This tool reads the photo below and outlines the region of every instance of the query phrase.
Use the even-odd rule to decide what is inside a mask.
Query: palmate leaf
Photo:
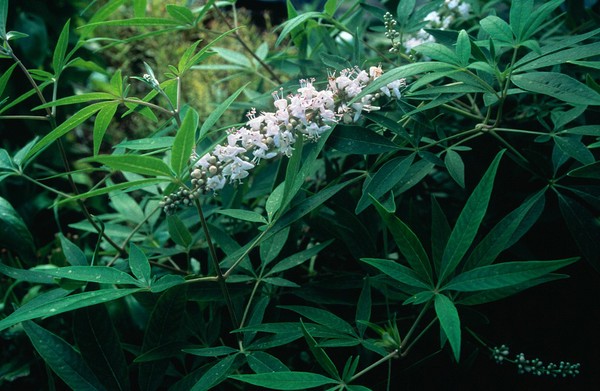
[[[422,281],[418,275],[413,270],[394,261],[383,259],[365,258],[361,258],[361,261],[365,262],[378,269],[385,274],[399,282],[419,289],[430,289],[426,283]]]
[[[488,265],[494,262],[498,255],[510,245],[511,245],[526,232],[541,213],[544,205],[544,197],[546,187],[532,196],[524,203],[501,220],[481,241],[475,248],[464,263],[463,270],[468,270],[476,267]],[[531,210],[534,214],[534,220],[528,219],[527,218]],[[526,228],[524,230],[519,228]]]
[[[77,390],[104,390],[106,389],[83,360],[81,356],[76,350],[60,337],[36,324],[33,322],[29,321],[23,323],[23,328],[36,350],[44,360],[49,367],[71,388]]]
[[[449,276],[455,269],[471,245],[485,214],[491,194],[494,179],[499,163],[504,151],[500,151],[494,159],[479,183],[473,191],[466,204],[461,212],[449,238],[442,259],[439,280],[441,282]]]

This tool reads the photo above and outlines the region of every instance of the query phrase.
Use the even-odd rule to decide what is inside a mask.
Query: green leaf
[[[171,168],[179,177],[183,177],[187,169],[188,163],[195,144],[195,135],[199,120],[199,114],[192,108],[188,108],[185,115],[180,128],[177,132],[172,148],[171,159]]]
[[[108,311],[104,305],[100,305],[93,308],[84,308],[76,311],[73,318],[73,334],[79,350],[84,359],[94,372],[105,387],[110,390],[129,390],[130,386],[127,363],[116,331],[112,322]]]
[[[372,200],[380,216],[393,237],[398,249],[404,257],[413,271],[419,276],[420,280],[433,284],[433,277],[429,258],[426,253],[422,244],[419,239],[415,234],[405,223],[392,213],[389,213],[378,201]]]
[[[488,303],[512,296],[522,291],[544,283],[561,279],[568,278],[568,275],[550,273],[538,278],[533,279],[517,284],[502,288],[493,289],[489,290],[477,291],[473,293],[461,296],[460,300],[457,301],[457,304],[468,305],[475,305]]]
[[[217,211],[217,213],[231,217],[239,220],[257,223],[267,224],[267,221],[260,213],[253,211],[238,209],[222,209]]]
[[[112,148],[124,148],[134,150],[154,150],[165,149],[172,146],[174,141],[174,137],[168,136],[161,137],[154,137],[123,141],[116,145]]]
[[[406,191],[416,185],[426,176],[432,171],[435,165],[427,160],[421,159],[412,165],[408,170],[405,176],[399,181],[397,185],[394,189],[396,195],[400,194]]]
[[[414,159],[415,155],[414,153],[407,156],[403,156],[397,157],[387,162],[382,166],[379,169],[365,187],[354,212],[358,214],[365,210],[374,200],[378,201],[395,186],[399,183],[406,174]]]
[[[398,150],[399,147],[394,143],[390,141],[385,137],[378,134],[371,130],[358,126],[341,125],[335,127],[330,137],[329,145],[339,151],[350,154],[381,154],[387,152]]]
[[[41,304],[35,307],[21,307],[4,319],[0,320],[0,331],[24,321],[44,317],[49,317],[77,309],[111,301],[141,291],[138,287],[135,289],[106,289],[81,293],[45,301]]]
[[[458,38],[456,44],[456,56],[459,61],[458,61],[461,66],[466,67],[469,63],[469,59],[471,55],[471,45],[469,37],[467,32],[464,29],[459,32]]]
[[[596,216],[589,210],[573,199],[562,194],[557,193],[561,213],[574,240],[586,259],[596,270],[600,272],[600,242],[598,239],[600,236],[600,225]]]
[[[396,9],[396,15],[402,25],[406,24],[410,15],[411,15],[415,7],[416,1],[414,0],[403,0],[399,1]]]
[[[515,64],[514,69],[520,72],[532,70],[544,67],[548,67],[560,64],[573,63],[580,59],[596,56],[600,54],[600,42],[596,42],[590,44],[582,45],[572,48],[566,49],[556,52],[541,55],[535,59],[524,63],[520,61]]]
[[[460,358],[461,342],[461,331],[460,320],[457,309],[451,299],[442,294],[435,295],[434,304],[436,314],[440,322],[441,328],[448,339],[456,360],[458,362]]]
[[[265,266],[267,265],[277,257],[285,245],[287,241],[290,231],[290,227],[286,227],[260,243],[260,257],[262,265]]]
[[[512,30],[515,34],[517,38],[517,43],[524,41],[524,33],[527,28],[527,21],[530,17],[533,11],[533,0],[522,0],[520,1],[516,1],[511,4],[509,22],[510,20],[510,26]]]
[[[143,17],[139,17],[141,18],[136,18],[113,20],[98,22],[87,23],[85,26],[79,28],[86,28],[86,29],[99,27],[100,26],[114,26],[137,27],[145,26],[152,27],[150,26],[163,27],[172,27],[180,25],[180,21],[175,20],[171,19],[161,18]]]
[[[168,230],[169,234],[172,240],[177,244],[183,247],[188,248],[192,243],[192,236],[187,227],[177,215],[167,215]]]
[[[268,276],[288,270],[297,266],[303,263],[307,260],[315,256],[323,249],[333,242],[330,240],[323,243],[320,243],[316,245],[296,253],[280,261],[273,266],[270,271],[265,274],[265,276]]]
[[[581,163],[585,165],[591,164],[595,162],[594,156],[584,144],[580,141],[581,137],[574,135],[567,135],[563,136],[557,136],[553,137],[553,139],[559,149],[569,156],[573,158]]]
[[[574,105],[600,105],[600,94],[573,78],[564,74],[555,72],[531,72],[512,76],[511,81],[518,87],[524,90],[547,95]]]
[[[311,352],[315,358],[320,367],[328,374],[334,378],[340,380],[340,376],[335,365],[331,359],[327,354],[324,349],[318,346],[317,341],[310,334],[306,329],[301,319],[300,322],[300,326],[305,339]]]
[[[58,234],[60,240],[63,253],[68,263],[74,266],[89,266],[86,255],[80,248],[70,241],[61,233]]]
[[[431,224],[431,249],[434,268],[436,274],[439,272],[444,250],[451,233],[451,228],[444,213],[435,197],[431,196],[432,219]]]
[[[295,29],[310,19],[322,18],[323,17],[327,19],[328,15],[321,12],[312,11],[310,12],[304,12],[294,17],[289,19],[285,22],[279,26],[283,28],[274,46],[279,46],[284,39]]]
[[[528,214],[533,210],[535,211],[539,205],[543,206],[544,202],[544,196],[546,189],[544,188],[532,196],[520,206],[506,216],[497,224],[490,231],[475,248],[464,263],[463,270],[468,270],[476,267],[488,265],[494,262],[498,255],[515,241],[515,234],[518,234],[517,238],[523,235],[524,231],[517,232],[524,224],[526,229],[532,226],[533,222],[527,220]]]
[[[271,193],[267,199],[265,207],[269,221],[272,221],[273,217],[279,210],[283,201],[284,190],[285,186],[285,180],[275,188]]]
[[[57,205],[61,205],[65,203],[79,199],[85,199],[104,194],[108,193],[112,193],[117,190],[121,190],[125,189],[129,191],[139,188],[143,188],[150,184],[156,184],[167,181],[165,179],[149,178],[144,179],[136,180],[129,182],[125,182],[113,185],[108,186],[104,188],[100,188],[83,193],[75,196],[71,196],[57,203]]]
[[[231,373],[235,370],[234,366],[237,355],[231,355],[219,361],[209,369],[191,389],[191,391],[204,391],[209,389],[217,385],[225,380],[228,376]]]
[[[346,59],[340,56],[327,53],[321,53],[320,58],[324,65],[332,69],[336,70],[347,69],[352,68],[352,64]]]
[[[169,289],[161,295],[156,303],[148,321],[142,345],[141,354],[149,351],[153,349],[178,340],[184,324],[187,286],[183,285]],[[169,366],[169,359],[162,359],[149,362],[141,363],[139,367],[139,389],[146,391],[153,391],[158,389],[162,385],[166,370]]]
[[[13,251],[20,256],[23,260],[32,261],[36,259],[34,242],[31,234],[22,218],[18,213],[6,199],[0,197],[0,246]]]
[[[103,108],[113,104],[112,102],[98,102],[90,105],[78,111],[45,136],[32,147],[25,156],[24,160],[27,160],[35,155],[44,149],[53,142],[74,128],[82,123]]]
[[[6,40],[6,29],[8,10],[8,0],[0,0],[0,37]]]
[[[262,373],[285,372],[290,371],[289,368],[278,359],[270,354],[260,351],[254,351],[249,355],[247,356],[247,360],[248,364],[252,370],[256,373]]]
[[[45,269],[43,272],[55,277],[73,279],[71,280],[94,282],[108,284],[126,284],[139,285],[139,282],[130,275],[114,268],[105,266],[68,266],[55,269]]]
[[[274,372],[272,373],[249,374],[237,375],[231,375],[230,378],[261,387],[277,390],[303,390],[322,386],[328,384],[338,383],[336,380],[328,378],[322,375],[308,372]]]
[[[550,1],[546,1],[531,13],[527,19],[525,23],[525,29],[523,33],[523,40],[525,40],[532,36],[539,31],[539,29],[542,24],[550,15],[557,7],[564,3],[564,0],[552,0]]]
[[[130,269],[135,277],[139,280],[145,282],[146,284],[150,284],[151,270],[150,264],[146,255],[138,246],[131,242],[130,248],[129,259],[129,265]]]
[[[347,322],[336,315],[328,311],[316,308],[305,306],[279,306],[279,308],[287,309],[295,312],[311,320],[328,328],[350,335],[356,335],[351,325]]]
[[[42,271],[21,269],[17,268],[13,268],[0,263],[0,273],[5,275],[18,281],[24,281],[42,284],[55,284],[55,279]]]
[[[237,98],[241,93],[247,87],[248,83],[241,87],[232,94],[224,101],[211,112],[202,125],[200,129],[200,133],[199,140],[203,140],[206,136],[211,128],[216,124],[223,114],[229,107]]]
[[[34,107],[32,110],[38,110],[53,107],[84,103],[88,103],[95,100],[115,100],[115,95],[105,92],[92,92],[88,93],[84,93],[66,97],[62,98]],[[117,101],[112,103],[118,103]]]
[[[426,42],[415,47],[414,50],[419,53],[432,59],[443,63],[455,65],[460,65],[460,61],[456,53],[447,47],[441,44],[432,42]]]
[[[366,258],[361,258],[362,261],[378,269],[385,274],[397,281],[410,286],[418,288],[429,289],[428,285],[420,279],[419,275],[413,271],[413,270],[394,261],[384,259]]]
[[[36,350],[44,360],[49,367],[71,388],[77,390],[103,390],[105,389],[91,370],[86,364],[79,353],[71,346],[61,338],[53,333],[32,322],[28,321],[23,323],[23,328]]]
[[[67,20],[61,32],[56,45],[53,55],[52,64],[55,75],[59,75],[62,71],[64,67],[66,51],[68,46],[69,41],[70,21],[71,20]]]
[[[217,347],[197,348],[191,348],[181,349],[183,352],[197,356],[204,357],[216,357],[228,355],[238,352],[240,350],[225,346],[215,346]]]
[[[449,174],[457,183],[460,187],[465,188],[465,182],[464,163],[462,159],[458,153],[451,149],[447,149],[444,161]]]
[[[462,258],[465,254],[473,241],[485,214],[491,194],[494,179],[499,163],[504,151],[500,151],[496,156],[479,183],[473,191],[466,204],[461,212],[449,238],[443,256],[442,260],[439,280],[442,281],[455,270]]]
[[[480,21],[481,26],[490,36],[494,40],[512,45],[514,44],[514,39],[513,32],[510,26],[502,19],[494,15],[490,15]]]
[[[363,285],[356,307],[356,314],[355,316],[356,326],[359,332],[359,336],[362,338],[366,330],[367,326],[365,322],[369,322],[371,318],[372,307],[372,303],[370,281],[369,277],[365,277],[363,281]]]
[[[82,159],[81,162],[95,162],[103,164],[115,170],[125,171],[144,175],[174,177],[168,165],[158,158],[150,156],[136,155],[129,154],[127,155],[100,155],[93,157]]]
[[[5,71],[3,73],[0,77],[0,95],[1,97],[11,76],[13,71],[19,63],[15,63],[12,65]]]
[[[108,127],[114,116],[119,105],[119,103],[117,102],[111,105],[103,107],[101,110],[99,110],[94,123],[93,136],[93,154],[96,156],[99,152],[102,140]]]
[[[443,286],[442,290],[454,290],[464,292],[476,291],[501,288],[517,284],[543,276],[570,264],[578,260],[578,257],[559,260],[549,261],[520,261],[506,262],[494,265],[489,265],[476,268],[462,273]]]
[[[192,12],[188,8],[171,4],[167,4],[166,9],[170,16],[179,21],[190,25],[194,23],[194,16]]]
[[[577,168],[568,172],[567,175],[575,177],[587,178],[600,179],[600,162],[596,162]]]
[[[179,275],[168,274],[161,277],[156,281],[151,283],[151,293],[158,293],[166,290],[172,287],[183,284],[185,283],[185,279]]]

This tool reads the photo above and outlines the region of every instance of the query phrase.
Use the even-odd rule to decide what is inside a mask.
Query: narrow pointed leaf
[[[234,366],[237,355],[232,355],[226,357],[215,364],[209,369],[191,389],[191,391],[204,391],[208,390],[222,382],[227,379],[228,375],[235,370]]]
[[[457,183],[460,187],[465,188],[465,168],[464,163],[462,159],[458,153],[451,149],[447,149],[445,157],[444,162],[448,171],[450,175]]]
[[[481,27],[489,34],[492,39],[500,41],[509,44],[513,44],[514,41],[513,32],[511,28],[505,21],[498,17],[493,15],[490,15],[480,21]]]
[[[476,267],[488,265],[494,262],[498,255],[512,243],[515,234],[524,221],[530,211],[535,207],[544,201],[543,196],[546,189],[542,189],[513,211],[500,221],[481,241],[475,248],[465,262],[463,270],[468,270]],[[527,224],[529,228],[532,224]],[[525,232],[520,232],[521,236]]]
[[[104,289],[102,290],[85,292],[64,297],[57,298],[50,300],[35,307],[21,307],[4,319],[0,320],[0,331],[21,322],[42,317],[48,317],[81,308],[111,301],[128,295],[140,291],[140,289]]]
[[[522,261],[506,262],[494,265],[483,266],[460,274],[443,287],[444,290],[453,290],[466,292],[501,288],[518,284],[540,277],[575,262],[579,259],[575,257],[560,260],[548,261]]]
[[[31,341],[34,347],[50,368],[71,388],[77,390],[105,390],[104,387],[83,360],[81,356],[74,348],[61,338],[53,333],[30,321],[23,323],[23,328]]]
[[[150,282],[151,268],[148,259],[141,249],[133,243],[131,243],[130,250],[129,262],[129,266],[134,276],[139,280],[145,282],[149,284]]]
[[[460,30],[456,44],[456,55],[458,58],[460,65],[464,67],[468,65],[471,52],[471,46],[469,36],[465,30]]]
[[[378,201],[372,200],[377,210],[377,211],[389,230],[399,250],[410,266],[422,281],[427,281],[433,284],[433,279],[430,261],[428,256],[422,244],[416,235],[405,223],[392,213],[389,213]]]
[[[56,75],[60,74],[64,65],[66,52],[69,40],[70,20],[67,20],[61,32],[54,51],[52,61],[53,69]]]
[[[331,135],[328,144],[339,151],[350,154],[379,154],[397,150],[398,146],[387,138],[370,130],[360,126],[340,125],[342,126],[336,126]]]
[[[413,287],[427,289],[431,288],[424,282],[419,277],[413,270],[394,261],[383,259],[365,258],[361,258],[362,261],[371,265],[378,269],[385,274],[399,282]]]
[[[200,129],[199,140],[203,140],[208,133],[210,129],[214,126],[224,113],[237,98],[241,94],[248,84],[245,84],[228,97],[228,98],[216,107],[209,115],[203,123]]]
[[[105,266],[70,266],[61,268],[44,270],[44,272],[55,277],[66,278],[79,281],[84,281],[111,284],[128,284],[137,285],[139,282],[130,275],[114,268]]]
[[[491,194],[494,179],[503,151],[500,151],[495,158],[481,180],[472,193],[459,216],[455,226],[452,231],[443,255],[440,273],[440,281],[444,280],[447,276],[453,272],[471,245],[473,241],[485,214]]]
[[[83,159],[82,161],[89,162],[97,162],[105,165],[113,169],[151,176],[159,176],[174,177],[168,165],[158,158],[150,156],[132,155],[99,155],[95,157]]]
[[[328,311],[316,308],[304,306],[281,306],[279,307],[293,311],[317,323],[327,327],[353,336],[355,333],[351,325],[347,322],[336,315]]]
[[[127,364],[119,338],[111,320],[109,313],[104,305],[100,305],[93,308],[84,308],[76,311],[74,315],[73,326],[75,340],[78,348],[87,364],[92,368],[102,384],[109,390],[125,391],[130,389],[130,385]]]
[[[35,247],[33,237],[22,218],[18,213],[6,199],[0,197],[0,246],[13,251],[25,260],[31,261],[35,260]]]
[[[104,107],[98,112],[94,123],[93,136],[93,154],[98,155],[100,148],[102,140],[103,139],[107,129],[114,116],[119,105],[119,103],[115,103]]]
[[[340,376],[335,365],[331,359],[327,354],[322,348],[318,346],[316,341],[305,328],[304,323],[300,320],[301,329],[306,340],[310,350],[315,358],[320,367],[327,373],[334,378],[340,380]]]
[[[395,158],[385,163],[375,174],[367,186],[363,189],[363,193],[356,207],[355,213],[360,213],[363,211],[370,205],[371,197],[376,200],[379,200],[395,186],[400,182],[407,172],[414,160],[415,154],[411,154],[409,155]]]
[[[167,218],[168,227],[168,231],[172,240],[176,243],[186,248],[190,246],[193,239],[191,234],[188,229],[185,225],[177,215],[168,215]]]
[[[600,242],[598,239],[600,236],[600,225],[597,218],[586,208],[572,198],[559,193],[558,196],[560,211],[567,225],[568,230],[586,259],[597,271],[600,271]]]
[[[77,246],[69,240],[61,233],[58,234],[61,243],[61,247],[66,258],[67,262],[73,266],[89,266],[85,253]]]
[[[435,197],[431,197],[432,209],[431,236],[431,240],[432,256],[434,269],[438,275],[444,250],[451,233],[451,228],[444,213]]]
[[[446,296],[442,294],[435,295],[434,303],[435,311],[440,322],[440,325],[445,335],[448,339],[456,360],[458,362],[460,358],[461,342],[461,337],[460,320],[457,309],[452,301]]]
[[[284,364],[277,358],[265,352],[259,351],[255,351],[247,357],[248,364],[252,370],[256,373],[262,373],[285,372],[290,371],[288,367]]]
[[[186,293],[186,286],[177,286],[166,291],[160,296],[150,316],[144,337],[141,353],[145,353],[155,348],[177,340],[182,327],[185,313]],[[150,362],[142,363],[139,368],[139,389],[146,391],[153,391],[160,388],[169,364],[169,359],[163,359]]]
[[[45,136],[32,147],[25,156],[24,160],[27,160],[44,149],[53,142],[74,128],[82,123],[103,108],[112,104],[112,102],[100,102],[98,103],[92,104],[82,109],[74,114],[61,124]]]
[[[338,383],[338,381],[315,373],[305,372],[276,372],[272,373],[251,374],[237,375],[232,375],[230,378],[267,389],[280,390],[304,390],[319,387],[324,385]]]
[[[184,169],[187,167],[196,139],[195,135],[199,120],[199,115],[194,109],[188,108],[180,128],[177,132],[173,145],[171,155],[171,168],[180,178],[184,173]]]
[[[584,84],[571,77],[561,73],[553,72],[530,72],[523,74],[515,75],[510,79],[516,86],[524,90],[547,95],[574,105],[600,105],[600,94]]]

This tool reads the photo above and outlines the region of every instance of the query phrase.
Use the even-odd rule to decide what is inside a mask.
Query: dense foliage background
[[[0,387],[8,389],[324,389],[339,390],[430,389],[593,389],[600,386],[600,346],[595,335],[600,326],[600,185],[598,107],[600,103],[598,1],[457,1],[328,1],[276,2],[111,0],[105,1],[0,1],[0,331]]]

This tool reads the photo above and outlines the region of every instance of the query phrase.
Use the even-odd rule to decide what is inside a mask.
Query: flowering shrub
[[[568,12],[575,2],[493,1],[389,1],[378,7],[362,2],[327,1],[322,7],[300,12],[288,1],[286,21],[273,29],[275,46],[249,43],[236,24],[235,1],[164,5],[164,17],[147,16],[148,1],[95,3],[46,35],[44,19],[16,2],[0,0],[0,133],[0,271],[2,360],[0,384],[12,388],[187,390],[225,389],[336,390],[449,387],[509,388],[520,374],[529,389],[545,388],[552,378],[563,389],[600,384],[592,368],[596,349],[589,345],[598,311],[585,300],[599,284],[598,165],[600,88],[597,84],[599,45],[593,14]],[[164,34],[193,38],[215,19],[230,29],[205,42],[193,41],[183,53],[170,54],[173,64],[154,64],[150,54],[136,76],[101,67],[105,47],[151,39]],[[202,102],[205,119],[183,91],[209,66],[249,80],[221,102]],[[133,117],[144,117],[154,127],[134,132],[145,136],[108,144],[107,131]],[[51,57],[34,58],[29,47],[37,39],[53,41]],[[542,359],[510,354],[510,349],[537,351]],[[227,123],[235,109],[248,113],[238,124]],[[224,39],[238,44],[238,52],[218,46]],[[118,25],[128,36],[105,36]],[[203,64],[211,56],[224,64]],[[570,338],[556,338],[566,326]]]

